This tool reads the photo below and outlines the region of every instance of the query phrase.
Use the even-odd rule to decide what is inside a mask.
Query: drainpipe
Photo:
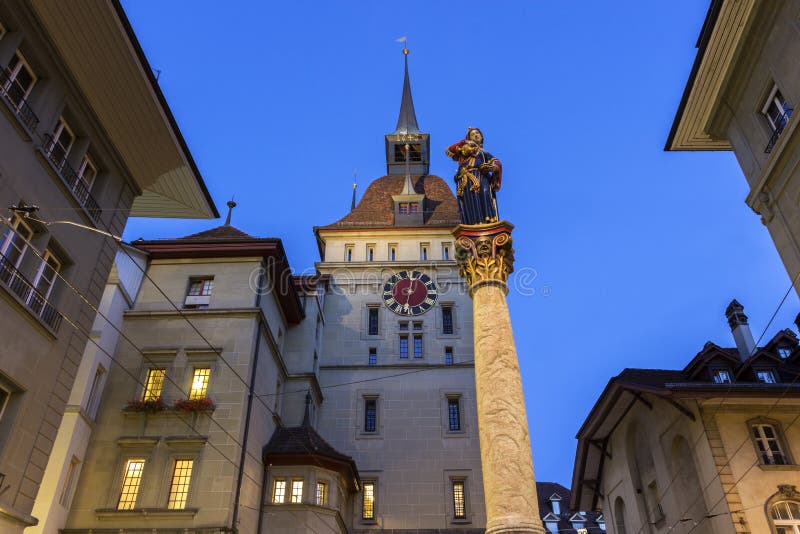
[[[244,466],[246,458],[246,450],[249,434],[251,414],[254,397],[254,391],[261,335],[260,328],[260,314],[258,314],[256,324],[254,346],[252,357],[252,365],[244,431],[237,482],[231,528],[233,532],[238,532],[238,527],[239,503],[244,473]],[[255,307],[260,310],[261,296],[260,290],[256,292],[256,298]],[[264,279],[264,272],[261,272],[257,288],[263,287]]]
[[[269,463],[262,471],[262,487],[260,496],[259,507],[259,513],[256,534],[260,534],[262,533],[264,514],[262,507],[264,506],[266,495],[268,479],[268,473],[270,465]]]

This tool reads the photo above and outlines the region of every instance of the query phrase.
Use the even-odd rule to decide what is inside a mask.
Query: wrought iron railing
[[[5,68],[0,68],[0,93],[4,98],[12,111],[27,128],[30,132],[34,132],[40,120],[26,100],[22,91],[15,81],[11,79],[10,72]]]
[[[92,196],[85,182],[66,160],[66,156],[58,156],[54,150],[55,145],[55,141],[50,134],[45,134],[44,152],[56,168],[61,178],[67,186],[73,193],[78,202],[84,207],[95,222],[99,221],[102,211],[95,199]]]
[[[771,152],[789,120],[792,114],[793,110],[792,108],[786,108],[784,113],[778,117],[776,127],[765,149],[765,153],[771,153]]]
[[[26,305],[32,311],[54,330],[57,330],[62,319],[61,314],[47,300],[40,292],[33,288],[33,284],[25,278],[9,260],[6,256],[0,253],[0,282],[21,299]]]

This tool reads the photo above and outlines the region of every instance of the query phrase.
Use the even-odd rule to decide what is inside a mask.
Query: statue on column
[[[462,224],[472,225],[490,223],[498,221],[498,214],[496,198],[496,192],[500,189],[502,177],[502,166],[499,160],[483,149],[483,134],[478,128],[468,127],[466,138],[450,146],[446,151],[447,156],[458,162],[459,166],[455,179],[457,196]]]

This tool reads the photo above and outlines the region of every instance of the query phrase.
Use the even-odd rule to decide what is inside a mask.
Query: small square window
[[[372,347],[369,350],[369,356],[368,365],[373,366],[377,365],[377,352],[376,348]]]
[[[399,325],[399,330],[402,332],[407,332],[409,328],[409,326],[408,322],[400,322]]]
[[[413,325],[413,330],[416,331],[422,331],[423,329],[423,323],[421,322],[414,322]]]

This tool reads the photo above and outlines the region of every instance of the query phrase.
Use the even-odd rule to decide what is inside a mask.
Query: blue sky
[[[723,311],[733,297],[742,302],[758,338],[791,283],[763,224],[743,202],[748,187],[732,153],[665,153],[663,147],[695,55],[694,46],[708,5],[697,0],[589,2],[504,1],[500,2],[255,2],[223,5],[205,0],[164,2],[123,0],[124,6],[208,186],[224,217],[226,199],[236,195],[235,225],[253,235],[282,238],[295,270],[309,269],[318,258],[311,227],[336,221],[349,209],[353,169],[358,169],[360,190],[385,172],[383,135],[395,129],[402,82],[402,53],[396,38],[408,35],[412,89],[420,127],[431,134],[432,172],[450,181],[455,166],[443,154],[445,147],[462,138],[469,124],[483,129],[487,148],[504,163],[504,184],[499,196],[501,215],[515,224],[516,268],[535,269],[534,296],[510,292],[509,299],[526,396],[537,478],[570,484],[577,430],[608,380],[626,367],[682,368],[708,340],[733,347]],[[175,237],[209,228],[222,222],[130,219],[125,239]],[[792,324],[799,302],[792,292],[767,331],[766,339]]]

